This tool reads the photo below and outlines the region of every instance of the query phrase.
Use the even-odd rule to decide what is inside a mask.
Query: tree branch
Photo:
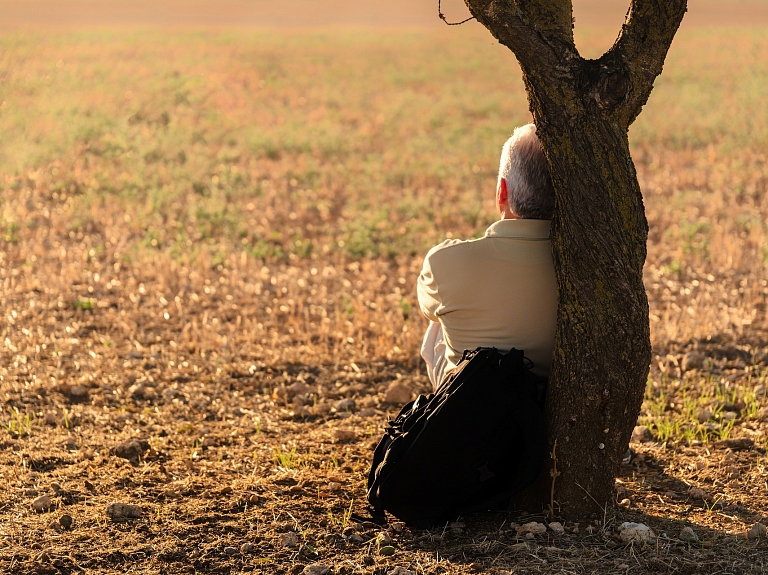
[[[464,0],[473,17],[486,27],[499,42],[507,47],[515,54],[523,69],[554,70],[563,66],[566,52],[575,52],[573,41],[571,18],[571,0],[552,0],[548,2],[537,0]]]
[[[663,64],[672,41],[687,10],[687,0],[632,0],[625,24],[614,46],[604,57],[610,57],[613,53],[624,63],[628,73],[624,75],[630,80],[630,85],[626,87],[626,99],[616,110],[623,126],[628,128],[635,119],[647,101],[652,89],[656,77],[662,72]]]
[[[543,2],[539,0],[514,0],[524,14],[528,15],[531,22],[548,40],[555,40],[566,45],[574,46],[573,31],[573,21],[572,0],[547,0]]]

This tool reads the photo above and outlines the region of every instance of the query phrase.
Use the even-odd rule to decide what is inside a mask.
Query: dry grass
[[[417,393],[427,387],[417,350],[425,322],[415,311],[414,283],[425,249],[443,238],[476,236],[491,222],[495,166],[500,144],[515,125],[527,122],[526,102],[511,57],[483,37],[414,32],[393,34],[247,33],[4,35],[0,55],[1,288],[0,381],[6,431],[0,439],[0,477],[10,487],[0,499],[0,570],[10,572],[297,572],[314,560],[334,565],[334,573],[385,573],[398,565],[423,573],[514,570],[518,572],[765,573],[765,542],[741,539],[745,529],[766,518],[766,425],[768,206],[764,93],[766,34],[758,32],[689,33],[676,40],[667,69],[631,136],[651,227],[647,273],[655,358],[642,419],[657,441],[633,446],[638,456],[621,474],[616,505],[594,528],[531,541],[518,540],[509,515],[475,518],[437,533],[390,528],[397,550],[393,558],[378,556],[371,524],[360,528],[362,543],[350,538],[348,511],[363,512],[363,482],[371,447],[395,406],[383,401],[386,386],[401,380]],[[654,548],[619,545],[614,536],[615,523],[635,517],[663,534]],[[104,511],[112,500],[142,505],[142,519],[115,524]],[[116,445],[129,438],[142,439],[133,464],[115,454]],[[724,438],[751,438],[755,448],[732,452],[713,443]],[[691,524],[703,542],[692,546],[675,539],[682,524]],[[47,492],[53,510],[37,515],[30,502]],[[56,521],[65,513],[74,517],[73,530],[60,530]],[[696,369],[682,370],[685,355],[701,354]],[[281,536],[296,533],[297,547],[284,547]]]

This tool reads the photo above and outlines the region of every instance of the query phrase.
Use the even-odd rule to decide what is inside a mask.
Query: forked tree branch
[[[619,120],[627,129],[636,118],[647,101],[656,78],[661,72],[669,48],[687,9],[687,0],[632,0],[625,24],[614,46],[609,52],[616,52],[626,66],[631,84],[624,102],[616,111],[620,116]]]
[[[562,54],[564,41],[568,36],[562,32],[562,23],[556,24],[553,20],[558,11],[544,10],[548,0],[464,0],[467,6],[473,16],[490,31],[495,38],[513,52],[524,69],[550,70],[554,72],[557,68],[562,66]],[[551,5],[566,2],[570,8],[570,0],[552,0]],[[537,17],[541,17],[542,22],[537,22]],[[539,8],[543,10],[537,11],[530,8]]]
[[[536,91],[539,98],[545,92],[558,91],[561,96],[556,98],[565,114],[570,115],[579,96],[587,98],[587,106],[596,105],[604,117],[610,117],[625,129],[633,122],[648,99],[656,77],[661,73],[664,61],[672,41],[686,11],[687,0],[632,0],[626,21],[613,47],[597,61],[581,59],[573,41],[571,0],[464,0],[474,17],[515,54],[526,76],[528,89]]]

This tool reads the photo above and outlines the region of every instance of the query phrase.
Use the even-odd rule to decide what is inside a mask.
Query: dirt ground
[[[63,295],[16,268],[4,268],[8,334],[47,333],[49,344],[22,350],[25,338],[4,339],[3,400],[11,416],[0,441],[0,473],[7,488],[0,511],[0,571],[7,573],[300,573],[315,563],[333,568],[332,573],[631,573],[765,573],[768,563],[766,539],[747,540],[745,531],[768,519],[765,449],[748,437],[765,437],[766,409],[751,418],[732,405],[742,430],[739,441],[709,443],[654,440],[631,444],[634,454],[617,479],[616,505],[593,524],[565,524],[564,534],[549,532],[529,538],[517,534],[521,523],[546,520],[513,512],[464,518],[431,531],[413,530],[395,521],[386,526],[351,521],[351,514],[366,515],[364,482],[371,454],[387,419],[398,411],[396,391],[405,384],[406,396],[427,390],[427,379],[412,354],[371,362],[302,361],[300,344],[294,362],[244,357],[236,352],[240,339],[250,337],[239,321],[257,306],[269,306],[291,272],[290,267],[256,270],[250,264],[163,270],[127,266],[107,256],[94,265],[99,282],[85,283],[54,280],[50,285],[70,284]],[[705,370],[719,381],[740,381],[765,369],[766,356],[743,351],[745,341],[764,351],[768,337],[759,329],[738,341],[697,341],[660,351],[668,361],[694,349],[712,359],[710,364],[681,377],[696,380]],[[392,266],[403,272],[419,264],[417,260],[346,265],[336,278],[322,280],[330,289],[368,273],[392,277],[377,289],[390,294],[398,285]],[[617,537],[617,526],[626,520],[647,523],[659,537],[651,544],[626,544]],[[184,296],[165,304],[145,287],[161,282]],[[98,306],[60,307],[62,298],[94,298]],[[244,277],[275,287],[273,294],[254,294]],[[684,526],[692,527],[698,540],[689,542],[678,539]],[[137,505],[136,512],[114,508],[120,504]],[[331,337],[329,346],[352,345]]]

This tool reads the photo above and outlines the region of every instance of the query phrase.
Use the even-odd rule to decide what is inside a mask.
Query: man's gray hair
[[[528,124],[516,129],[503,148],[500,161],[499,180],[504,179],[507,184],[509,207],[522,219],[551,219],[554,206],[554,192],[543,148],[536,134],[535,124]]]

